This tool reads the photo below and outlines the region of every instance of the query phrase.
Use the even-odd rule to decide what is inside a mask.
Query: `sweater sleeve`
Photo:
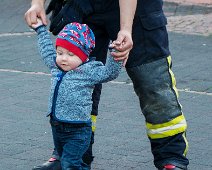
[[[101,64],[103,65],[98,65],[93,69],[92,70],[92,77],[93,81],[95,84],[99,83],[103,83],[113,80],[117,78],[121,70],[122,66],[122,61],[115,61],[113,57],[109,55],[107,58],[106,64],[105,65]]]
[[[43,25],[36,29],[36,31],[38,35],[37,37],[38,41],[38,48],[41,56],[46,66],[50,68],[51,69],[56,68],[56,51],[52,41],[48,32],[45,26]]]

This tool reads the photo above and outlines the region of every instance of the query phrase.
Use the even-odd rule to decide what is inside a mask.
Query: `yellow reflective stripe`
[[[179,95],[178,91],[176,87],[176,80],[174,74],[171,69],[171,56],[168,56],[167,59],[169,66],[169,72],[171,76],[172,83],[172,87],[174,90],[177,96],[178,99]]]
[[[180,122],[183,120],[185,120],[184,115],[183,114],[179,116],[168,122],[162,124],[158,124],[154,125],[155,124],[146,123],[146,128],[149,129],[156,129],[160,128],[167,127],[178,124]]]
[[[185,133],[183,133],[183,137],[186,144],[186,147],[184,152],[183,154],[185,157],[188,151],[188,147],[189,148],[188,142],[186,138]]]
[[[187,127],[187,125],[185,125],[183,126],[178,128],[163,132],[154,134],[148,133],[148,136],[152,139],[156,139],[168,137],[173,136],[179,133],[185,132],[185,131]]]
[[[96,124],[97,116],[95,115],[91,115],[92,127],[92,132],[95,132],[96,128]]]
[[[179,95],[178,91],[176,87],[176,80],[174,74],[171,69],[170,66],[171,68],[171,56],[168,56],[167,59],[169,66],[169,72],[171,76],[172,82],[172,86],[177,96],[178,99]],[[183,154],[185,157],[188,151],[188,146],[189,148],[188,142],[186,138],[185,134],[184,132],[183,135],[182,135],[184,139],[186,146],[185,150]],[[180,130],[183,130],[182,133],[183,131],[186,132],[185,131],[187,127],[185,127],[185,130],[182,129]],[[181,107],[182,107],[179,102],[178,102]]]
[[[186,125],[186,120],[185,119],[180,122],[174,125],[169,126],[156,129],[147,129],[148,134],[161,134],[165,132],[177,129],[181,127],[187,126]]]
[[[187,127],[187,124],[185,119],[181,120],[182,121],[175,123],[177,124],[173,124],[169,126],[157,128],[149,129],[147,127],[147,134],[150,138],[154,139],[167,137],[175,135],[182,132],[186,132],[185,131]],[[159,127],[161,125],[154,125]]]

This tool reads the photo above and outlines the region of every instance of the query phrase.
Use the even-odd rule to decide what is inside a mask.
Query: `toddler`
[[[96,84],[107,82],[117,78],[120,72],[122,63],[115,61],[113,57],[109,56],[105,65],[101,62],[97,61],[93,58],[89,56],[95,45],[95,38],[93,32],[86,24],[74,23],[67,24],[57,36],[55,46],[54,45],[46,28],[38,18],[38,23],[33,25],[32,28],[37,32],[38,38],[38,45],[41,56],[45,64],[51,71],[51,88],[47,115],[50,116],[50,122],[52,129],[54,144],[61,159],[61,165],[63,170],[76,169],[90,169],[82,160],[82,157],[88,148],[89,146],[92,131],[91,128],[91,119],[90,115],[92,108],[92,95],[95,83]]]

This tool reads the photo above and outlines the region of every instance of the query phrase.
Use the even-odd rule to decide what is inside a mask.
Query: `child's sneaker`
[[[41,165],[35,167],[31,170],[62,170],[61,166],[60,161],[55,158],[50,158],[49,160]]]

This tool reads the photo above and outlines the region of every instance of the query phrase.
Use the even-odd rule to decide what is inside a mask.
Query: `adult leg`
[[[92,56],[96,57],[96,60],[105,63],[106,61],[107,54],[108,50],[108,47],[110,40],[115,40],[118,32],[119,30],[119,11],[117,10],[112,10],[112,11],[104,13],[105,14],[98,14],[90,17],[84,22],[88,24],[88,25],[93,31],[95,35],[95,37],[96,45],[94,50],[91,54],[90,56]],[[83,161],[90,166],[94,158],[93,153],[94,135],[95,135],[96,123],[98,112],[98,107],[100,99],[102,87],[102,84],[96,84],[92,96],[93,103],[92,108],[91,116],[92,122],[92,131],[91,142],[89,147],[85,154],[83,156]],[[111,16],[115,16],[117,17],[113,17],[114,23],[115,24],[111,24]],[[105,6],[101,7],[97,6],[97,8],[101,8]],[[101,3],[100,0],[99,3]],[[99,11],[102,12],[102,10]]]
[[[91,166],[91,164],[94,158],[93,153],[94,135],[95,137],[96,124],[98,112],[98,108],[101,94],[102,86],[102,84],[96,84],[92,96],[92,102],[93,100],[91,116],[92,124],[92,132],[91,141],[88,149],[83,156],[83,162]],[[94,50],[91,54],[90,56],[92,56],[96,57],[96,60],[105,63],[106,61],[107,52],[108,48],[109,40],[107,34],[105,34],[104,28],[103,28],[100,26],[96,26],[93,24],[89,24],[88,22],[88,24],[94,32],[95,36],[96,45]]]
[[[135,91],[139,98],[140,102],[141,109],[145,117],[146,121],[147,134],[150,140],[151,144],[152,152],[154,156],[154,163],[157,168],[161,168],[167,164],[172,164],[181,168],[185,169],[188,164],[188,161],[185,156],[187,151],[187,141],[185,137],[185,133],[187,125],[182,111],[181,106],[178,100],[178,95],[173,74],[170,67],[170,55],[169,57],[157,60],[153,62],[145,64],[131,68],[127,68],[127,72],[133,82]]]
[[[168,48],[168,37],[166,29],[162,21],[160,25],[156,21],[156,25],[149,25],[147,23],[143,23],[141,17],[137,16],[134,21],[133,32],[133,36],[134,46],[132,51],[131,51],[126,70],[133,83],[135,91],[139,98],[141,110],[145,117],[146,123],[147,134],[151,144],[152,153],[154,157],[154,163],[157,168],[162,170],[165,166],[169,164],[173,165],[172,169],[176,168],[181,169],[187,169],[188,161],[186,156],[188,145],[185,135],[187,124],[178,99],[178,95],[175,78],[171,68],[171,57]],[[160,21],[160,17],[157,21]]]

